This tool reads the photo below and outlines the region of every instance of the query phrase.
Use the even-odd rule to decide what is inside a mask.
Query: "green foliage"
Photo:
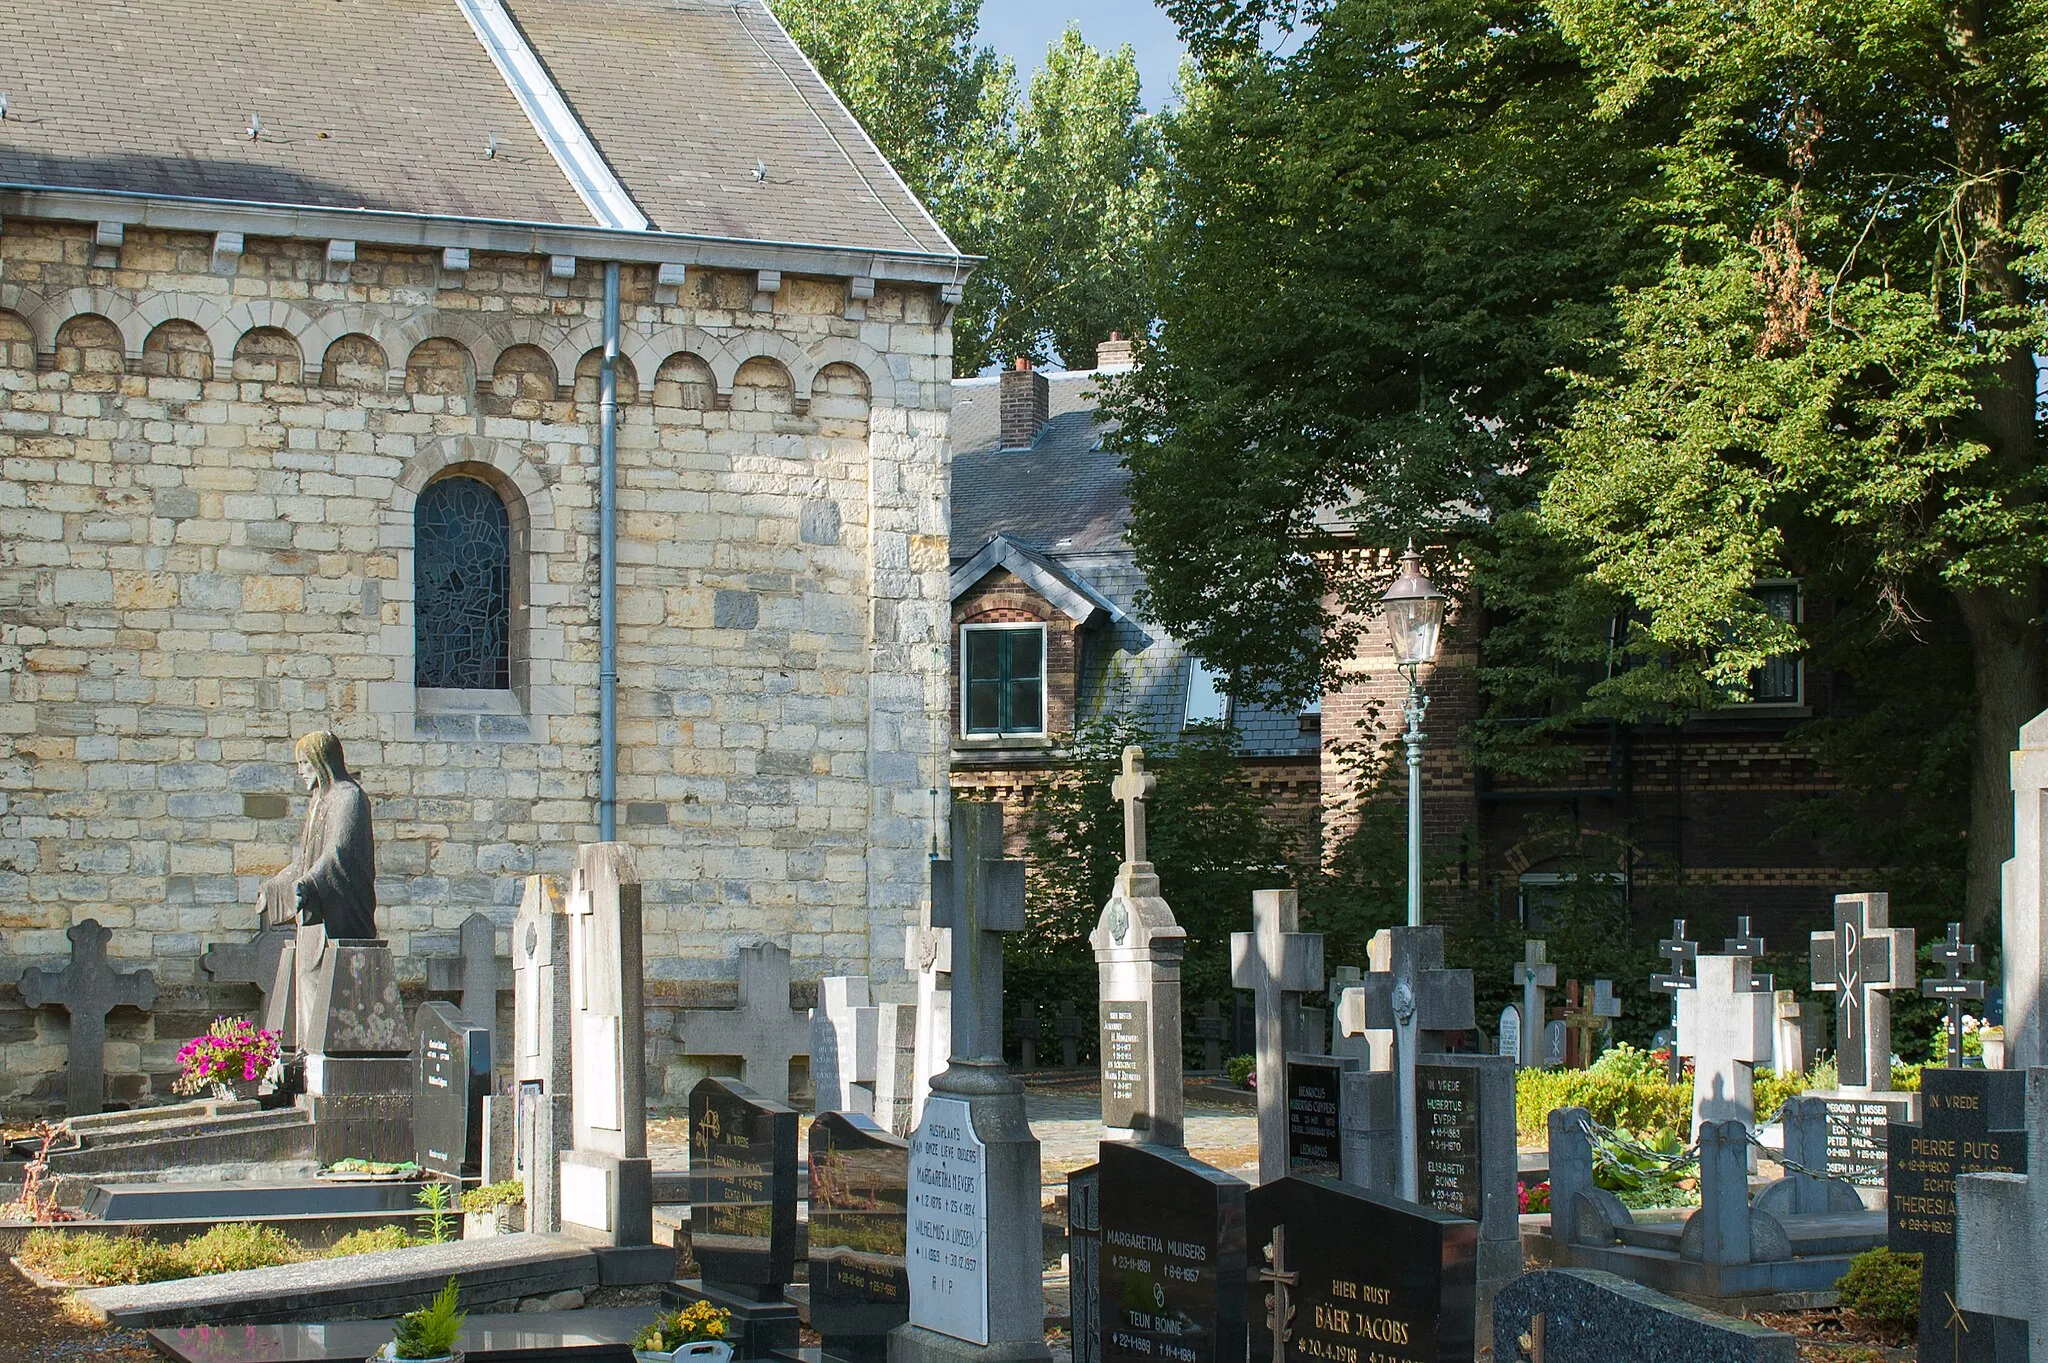
[[[1837,1283],[1840,1306],[1852,1312],[1888,1337],[1902,1342],[1917,1333],[1922,1283],[1922,1255],[1915,1253],[1896,1253],[1886,1248],[1877,1248],[1855,1256],[1846,1274]]]
[[[480,1185],[461,1194],[460,1205],[463,1212],[473,1215],[481,1215],[500,1207],[524,1205],[525,1185],[518,1179]]]
[[[30,1232],[20,1253],[23,1262],[40,1273],[65,1281],[99,1286],[147,1283],[298,1262],[313,1256],[283,1231],[255,1223],[223,1223],[181,1242],[163,1245],[135,1235],[110,1235],[94,1231],[71,1234],[44,1230]]]
[[[1624,1043],[1610,1048],[1586,1071],[1522,1069],[1517,1072],[1517,1127],[1524,1144],[1543,1144],[1547,1139],[1549,1113],[1561,1107],[1583,1107],[1600,1124],[1656,1142],[1676,1137],[1682,1146],[1690,1130],[1693,1084],[1689,1075],[1674,1085],[1667,1081],[1664,1060]],[[1818,1068],[1806,1075],[1779,1075],[1763,1067],[1754,1074],[1754,1109],[1760,1122],[1772,1121],[1788,1096],[1834,1085],[1833,1070]],[[1917,1086],[1917,1074],[1907,1075],[1895,1068],[1894,1077]]]
[[[1677,1161],[1686,1144],[1678,1132],[1666,1131],[1628,1145],[1602,1136],[1591,1141],[1594,1185],[1616,1193],[1625,1206],[1634,1209],[1699,1205],[1697,1163]]]
[[[1226,1076],[1232,1084],[1243,1086],[1249,1083],[1257,1068],[1257,1060],[1255,1055],[1243,1055],[1227,1058],[1225,1066]]]
[[[1221,726],[1198,726],[1173,739],[1156,738],[1131,716],[1115,716],[1082,722],[1049,774],[1029,819],[1027,929],[1005,943],[1009,996],[1036,1001],[1044,1017],[1059,1000],[1072,1001],[1091,1019],[1096,1007],[1096,971],[1087,938],[1108,900],[1123,850],[1123,808],[1110,791],[1126,745],[1139,744],[1159,786],[1147,800],[1148,852],[1161,877],[1161,890],[1188,936],[1182,971],[1184,1009],[1192,1016],[1210,998],[1229,1006],[1229,935],[1243,925],[1253,890],[1286,887],[1296,875],[1288,866],[1290,851],[1235,756],[1233,735]]]
[[[415,1195],[415,1200],[424,1210],[424,1215],[419,1218],[420,1232],[426,1243],[443,1243],[455,1238],[455,1225],[451,1213],[454,1200],[447,1185],[437,1181],[431,1181],[421,1186]]]
[[[1151,276],[1146,248],[1160,209],[1157,135],[1140,107],[1136,58],[1128,46],[1108,55],[1094,50],[1072,26],[1048,52],[1046,64],[1021,96],[1012,64],[976,42],[981,0],[773,0],[773,11],[960,248],[987,256],[954,316],[956,372],[965,376],[1009,355],[1060,356],[1072,367],[1087,367],[1109,331],[1142,332],[1153,317]]]
[[[352,1231],[340,1238],[327,1250],[327,1257],[337,1258],[360,1254],[413,1247],[428,1242],[406,1231],[403,1227],[389,1225]]]
[[[200,1235],[184,1241],[178,1249],[188,1269],[188,1276],[228,1272],[300,1261],[310,1256],[303,1246],[280,1229],[259,1223],[231,1222],[216,1225]]]
[[[428,1305],[398,1318],[394,1334],[395,1356],[403,1360],[433,1359],[451,1354],[467,1314],[458,1309],[458,1285],[452,1275],[444,1287]]]

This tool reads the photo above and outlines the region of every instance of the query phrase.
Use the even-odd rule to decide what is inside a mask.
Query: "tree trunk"
[[[2044,689],[2048,689],[2048,670],[2044,670],[2041,579],[2038,572],[2023,595],[1973,589],[1957,593],[1958,604],[1972,642],[1976,710],[1972,732],[1965,919],[1965,940],[1987,944],[1995,940],[2000,929],[2001,865],[2014,854],[2009,754],[2017,744],[2019,728],[2044,709]]]

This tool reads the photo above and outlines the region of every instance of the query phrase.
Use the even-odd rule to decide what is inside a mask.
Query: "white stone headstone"
[[[1769,1054],[1775,1009],[1773,996],[1756,992],[1750,986],[1748,957],[1703,954],[1696,959],[1697,985],[1678,994],[1678,1050],[1696,1061],[1692,1137],[1697,1140],[1701,1122],[1739,1120],[1752,1130],[1755,1126],[1753,1067]]]
[[[1519,1065],[1522,1058],[1521,1014],[1519,1008],[1511,1004],[1502,1009],[1499,1017],[1497,1054],[1515,1059]]]
[[[2048,1045],[2044,1045],[2043,983],[2048,977],[2048,933],[2043,914],[2048,908],[2048,855],[2044,855],[2044,831],[2048,831],[2048,710],[2021,728],[2018,749],[2010,757],[2010,780],[2014,803],[2014,856],[2002,867],[2002,937],[2001,970],[2004,993],[2005,1066],[2023,1069],[2048,1065]]]
[[[909,1323],[980,1346],[989,1344],[987,1246],[989,1226],[985,1200],[986,1148],[976,1135],[966,1102],[935,1096],[926,1100],[922,1120],[911,1141],[909,1172],[910,1200],[907,1236],[908,1270],[912,1284]]]

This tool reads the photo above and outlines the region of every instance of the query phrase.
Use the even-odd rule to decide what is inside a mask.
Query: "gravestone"
[[[2041,1293],[2040,1266],[2048,1262],[2048,1182],[2023,1173],[1979,1173],[1959,1176],[1956,1186],[1957,1258],[1957,1303],[1965,1312],[2000,1318],[2002,1333],[2015,1333],[2007,1322],[2025,1323],[2030,1359],[2048,1359],[2048,1302]],[[2048,1149],[2048,1069],[2037,1068],[2026,1072],[2025,1118],[2028,1144],[2035,1149]]]
[[[1934,947],[1932,953],[1934,963],[1945,971],[1944,975],[1925,978],[1919,983],[1922,997],[1941,999],[1947,1004],[1949,1038],[1947,1063],[1952,1067],[1962,1067],[1964,1063],[1963,1047],[1964,1035],[1962,1006],[1965,1000],[1984,998],[1983,979],[1963,978],[1963,968],[1977,962],[1977,947],[1961,942],[1961,923],[1950,922],[1945,940]]]
[[[66,931],[72,945],[69,963],[60,968],[32,967],[21,972],[19,988],[27,1008],[62,1007],[71,1017],[67,1062],[67,1114],[76,1117],[104,1110],[106,1017],[115,1007],[153,1008],[157,988],[152,971],[115,971],[108,962],[106,950],[112,931],[89,917]]]
[[[1887,1182],[1888,1245],[1892,1250],[1923,1255],[1918,1349],[1920,1358],[1965,1363],[2013,1363],[2029,1356],[2025,1323],[1959,1309],[1952,1301],[1957,1289],[1957,1181],[1967,1173],[2026,1173],[2029,1155],[2025,1118],[2027,1072],[1927,1067],[1922,1072],[1922,1123],[1893,1123],[1888,1131],[1890,1154]]]
[[[1028,1072],[1037,1068],[1037,1048],[1040,1032],[1041,1022],[1037,1005],[1028,1001],[1020,1001],[1016,1016],[1011,1023],[1011,1036],[1017,1042],[1020,1068]]]
[[[907,1144],[862,1115],[827,1111],[816,1118],[809,1131],[808,1269],[810,1324],[823,1339],[823,1357],[845,1363],[879,1363],[886,1355],[887,1333],[908,1319],[909,1297],[906,1244],[909,1205]]]
[[[916,1005],[883,1003],[876,1006],[876,1036],[875,1116],[878,1124],[900,1137],[915,1128],[914,1105],[917,1022]]]
[[[1491,1328],[1494,1296],[1522,1272],[1515,1075],[1515,1061],[1501,1056],[1444,1054],[1427,1056],[1418,1066],[1417,1155],[1420,1204],[1478,1223],[1475,1263],[1475,1330],[1483,1345]]]
[[[1257,1016],[1256,1045],[1260,1179],[1265,1181],[1282,1177],[1288,1168],[1288,1116],[1284,1104],[1272,1100],[1285,1089],[1287,1055],[1306,1051],[1301,998],[1323,988],[1323,935],[1300,933],[1298,895],[1290,889],[1254,892],[1254,932],[1231,935],[1232,986],[1252,992]]]
[[[347,1157],[394,1161],[412,1158],[414,1151],[411,1104],[415,1065],[411,1054],[412,1030],[399,993],[396,959],[387,942],[379,939],[329,939],[321,923],[300,925],[294,946],[280,958],[280,974],[294,972],[288,989],[274,989],[270,1001],[296,996],[295,1023],[298,1046],[304,1057],[304,1092],[299,1103],[309,1111],[315,1130],[315,1157],[325,1164]]]
[[[652,1242],[652,1169],[646,1146],[645,1054],[641,889],[630,846],[618,842],[580,845],[567,901],[569,937],[572,1147],[559,1158],[559,1193],[563,1231],[594,1242],[605,1282],[662,1282],[672,1268],[672,1256]]]
[[[1546,1004],[1547,990],[1557,985],[1557,970],[1555,965],[1547,962],[1547,941],[1530,940],[1525,943],[1525,958],[1517,967],[1517,981],[1523,990],[1522,1017],[1526,1028],[1521,1063],[1527,1067],[1536,1067],[1548,1063],[1541,1048],[1543,1039],[1538,1026],[1547,1017]]]
[[[1395,1111],[1398,1149],[1396,1193],[1413,1202],[1419,1194],[1415,1135],[1418,1106],[1416,1068],[1423,1055],[1445,1052],[1449,1033],[1474,1027],[1473,984],[1471,970],[1444,968],[1444,938],[1441,926],[1382,928],[1369,943],[1370,971],[1357,989],[1347,991],[1340,1003],[1340,1023],[1350,1035],[1370,1029],[1390,1029],[1394,1034]]]
[[[1695,986],[1678,994],[1678,1053],[1693,1058],[1695,1071],[1692,1130],[1695,1139],[1704,1121],[1735,1120],[1752,1130],[1755,1125],[1753,1066],[1768,1055],[1774,1018],[1773,998],[1750,989],[1748,957],[1697,956]]]
[[[1493,1322],[1496,1363],[1738,1363],[1798,1363],[1797,1340],[1789,1334],[1698,1307],[1606,1272],[1584,1269],[1555,1269],[1525,1274],[1495,1298]]]
[[[1159,880],[1147,858],[1144,800],[1158,779],[1144,771],[1142,749],[1126,746],[1113,791],[1124,807],[1125,851],[1112,891],[1089,940],[1098,965],[1099,1030],[1102,1118],[1112,1140],[1138,1140],[1173,1147],[1183,1145],[1183,1053],[1180,972],[1186,937],[1160,892]]]
[[[1340,1146],[1341,1083],[1342,1067],[1334,1057],[1290,1057],[1285,1067],[1286,1165],[1288,1172],[1310,1173],[1341,1180],[1343,1174]]]
[[[1546,1023],[1543,1032],[1543,1065],[1548,1068],[1562,1068],[1567,1062],[1569,1040],[1566,1025],[1562,1018],[1554,1018]]]
[[[1738,916],[1735,935],[1725,938],[1721,955],[1742,957],[1751,961],[1750,984],[1756,992],[1775,993],[1773,976],[1756,968],[1765,951],[1765,941],[1751,931],[1751,917]]]
[[[952,1060],[936,1078],[911,1144],[910,1320],[889,1335],[890,1363],[979,1360],[1043,1363],[1051,1357],[1044,1342],[1039,1146],[1026,1121],[1023,1084],[1009,1074],[1002,1060],[1002,936],[1024,927],[1024,866],[1004,859],[1001,805],[955,801],[951,815],[951,859],[932,861],[932,923],[953,933]]]
[[[263,928],[245,942],[211,944],[202,954],[201,967],[216,984],[250,984],[258,991],[258,1004],[253,1015],[259,1022],[268,1016],[267,998],[276,982],[278,963],[284,951],[294,941],[294,930],[289,927],[276,925]]]
[[[1247,1312],[1250,1359],[1257,1363],[1350,1363],[1376,1359],[1391,1363],[1470,1363],[1474,1356],[1474,1284],[1477,1226],[1467,1220],[1318,1177],[1291,1176],[1260,1184],[1246,1196],[1247,1241],[1251,1278]]]
[[[459,1013],[474,1026],[495,1030],[501,978],[500,958],[496,954],[496,923],[483,912],[471,912],[458,930],[458,951],[455,957],[432,957],[427,961],[429,990],[435,992],[456,992],[460,998]]]
[[[1650,978],[1651,990],[1666,993],[1671,1000],[1671,1046],[1667,1066],[1667,1076],[1674,1085],[1682,1073],[1682,1060],[1676,1042],[1679,1002],[1683,991],[1693,988],[1694,980],[1686,975],[1686,964],[1697,959],[1697,943],[1685,938],[1686,919],[1673,919],[1672,937],[1660,940],[1657,953],[1669,963],[1669,969]]]
[[[1497,1051],[1499,1055],[1511,1058],[1519,1065],[1523,1061],[1522,1013],[1516,1005],[1511,1004],[1504,1006],[1499,1016],[1497,1039]]]
[[[853,1112],[871,1116],[876,1112],[875,1087],[877,1077],[879,1010],[872,1004],[868,976],[833,976],[820,978],[817,1006],[811,1012],[809,1051],[815,1112]]]
[[[2048,856],[2044,856],[2044,832],[2048,832],[2048,710],[2023,725],[2009,765],[2014,813],[2014,856],[2002,865],[2001,968],[2003,1035],[2006,1065],[2016,1071],[2048,1065],[2048,1030],[2044,1030],[2043,985],[2048,979],[2048,888]]]
[[[1326,967],[1324,993],[1327,1009],[1311,1010],[1308,1033],[1327,1038],[1327,1054],[1334,1057],[1358,1059],[1370,1070],[1386,1070],[1392,1067],[1394,1038],[1391,1030],[1375,1030],[1355,1035],[1346,1035],[1339,1013],[1344,991],[1362,984],[1365,973],[1357,966]]]
[[[1193,1026],[1193,1036],[1203,1044],[1203,1071],[1212,1074],[1220,1073],[1224,1070],[1223,1043],[1228,1038],[1228,1025],[1216,1000],[1210,999],[1204,1004],[1202,1013]]]
[[[1246,1184],[1176,1149],[1104,1141],[1099,1162],[1098,1313],[1101,1363],[1246,1363]]]
[[[1101,1363],[1100,1248],[1100,1166],[1094,1162],[1068,1174],[1068,1262],[1070,1331],[1073,1363]]]
[[[688,1009],[677,1012],[673,1034],[685,1056],[735,1056],[741,1060],[741,1078],[754,1091],[783,1104],[790,1100],[790,1059],[811,1054],[811,1019],[806,1011],[790,1007],[790,951],[774,942],[764,941],[739,948],[737,955],[739,1002],[734,1009]]]
[[[1790,1158],[1861,1187],[1885,1188],[1889,1159],[1889,1129],[1893,1123],[1911,1123],[1917,1110],[1902,1100],[1905,1095],[1878,1095],[1808,1094],[1801,1097],[1806,1105],[1818,1107],[1824,1115],[1824,1142],[1819,1161],[1803,1157],[1787,1145],[1786,1152]]]
[[[1815,1050],[1808,1042],[1808,1027],[1804,1007],[1791,989],[1774,992],[1774,1067],[1780,1074],[1797,1075],[1806,1073]]]
[[[1813,989],[1836,994],[1836,1050],[1840,1088],[1845,1091],[1890,1091],[1891,1042],[1889,991],[1913,988],[1915,973],[1915,931],[1888,927],[1888,894],[1871,893],[1835,896],[1833,932],[1811,935],[1811,965]]]
[[[784,1288],[795,1278],[798,1113],[734,1080],[713,1077],[700,1080],[690,1094],[691,1251],[702,1277],[668,1284],[661,1296],[669,1307],[705,1301],[732,1314],[728,1338],[741,1358],[762,1358],[777,1350],[796,1350],[799,1327],[797,1308],[784,1300]]]
[[[527,877],[513,932],[514,992],[513,1066],[514,1174],[525,1186],[528,1230],[549,1233],[561,1230],[560,1157],[573,1146],[571,990],[570,986],[571,928],[558,883],[544,874]]]
[[[924,909],[924,923],[905,928],[906,968],[917,977],[917,994],[914,1021],[914,1060],[907,1131],[916,1127],[934,1075],[946,1068],[950,1054],[952,1031],[951,1019],[952,935],[950,929],[934,926],[929,905]]]
[[[481,1174],[485,1100],[490,1096],[492,1077],[491,1032],[473,1024],[447,1003],[427,1002],[415,1014],[415,1050],[417,1077],[414,1093],[413,1120],[417,1162],[427,1171],[458,1180],[476,1179]]]
[[[1756,1198],[1757,1203],[1782,1214],[1826,1214],[1838,1211],[1863,1212],[1864,1204],[1842,1162],[1842,1154],[1832,1149],[1830,1113],[1827,1102],[1794,1095],[1785,1101],[1778,1119],[1783,1132],[1784,1178]],[[1887,1157],[1885,1128],[1880,1126],[1876,1133],[1874,1180],[1881,1186]],[[1865,1137],[1861,1149],[1846,1153],[1865,1157],[1870,1149]],[[1783,1193],[1771,1191],[1782,1185]]]
[[[1056,1015],[1055,1024],[1056,1033],[1060,1041],[1063,1068],[1074,1069],[1079,1067],[1079,1044],[1082,1034],[1082,1021],[1071,999],[1062,1002]]]

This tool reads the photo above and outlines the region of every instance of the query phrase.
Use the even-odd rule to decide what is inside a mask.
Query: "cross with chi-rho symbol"
[[[1888,925],[1888,895],[1881,893],[1836,896],[1834,932],[1812,934],[1810,960],[1813,989],[1837,994],[1837,1058],[1841,1088],[1890,1088],[1890,1023],[1888,990],[1911,988],[1915,956],[1915,932],[1909,928],[1893,928]]]
[[[1976,964],[1978,952],[1976,945],[1961,942],[1961,923],[1950,922],[1945,940],[1932,948],[1931,954],[1935,963],[1946,969],[1946,975],[1926,978],[1919,983],[1922,997],[1945,999],[1948,1005],[1950,1034],[1948,1066],[1959,1069],[1963,1063],[1963,1031],[1962,1004],[1965,999],[1983,999],[1985,986],[1983,979],[1963,978],[1962,971],[1965,966]]]

